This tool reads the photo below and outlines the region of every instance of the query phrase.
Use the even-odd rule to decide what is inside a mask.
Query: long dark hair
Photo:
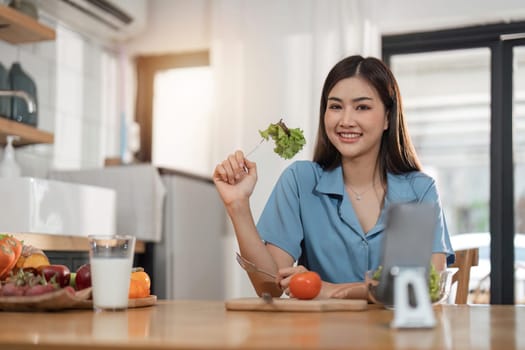
[[[381,60],[371,57],[364,58],[358,55],[345,58],[336,64],[327,75],[323,88],[321,97],[318,133],[313,160],[326,170],[332,170],[341,163],[341,155],[330,141],[327,135],[324,120],[324,116],[327,106],[328,94],[340,80],[356,76],[363,78],[373,86],[377,92],[388,113],[388,129],[383,132],[378,159],[378,165],[382,178],[386,181],[386,172],[399,174],[422,169],[409,135],[403,113],[400,92],[395,78],[390,70]]]

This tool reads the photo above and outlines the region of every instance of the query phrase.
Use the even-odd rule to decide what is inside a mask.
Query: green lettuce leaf
[[[266,140],[273,139],[275,143],[274,152],[284,159],[291,159],[303,148],[306,143],[302,130],[298,128],[288,128],[281,119],[278,123],[272,124],[265,130],[259,130],[261,137]]]

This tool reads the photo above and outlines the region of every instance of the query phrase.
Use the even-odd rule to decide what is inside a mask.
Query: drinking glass
[[[128,308],[128,299],[129,287],[135,247],[135,237],[128,235],[115,235],[111,236],[93,235],[88,236],[89,246],[89,255],[91,267],[91,273],[93,304],[95,310],[123,310]]]

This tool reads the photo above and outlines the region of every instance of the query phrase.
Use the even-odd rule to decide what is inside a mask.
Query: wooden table
[[[347,349],[351,348],[360,349],[512,349],[525,348],[525,307],[515,306],[460,306],[448,305],[435,308],[438,325],[431,330],[396,330],[388,327],[393,315],[392,311],[376,308],[358,312],[322,312],[318,313],[226,311],[223,302],[203,301],[160,301],[156,306],[113,313],[96,313],[90,310],[84,310],[50,313],[16,313],[0,312],[0,349],[119,349]]]

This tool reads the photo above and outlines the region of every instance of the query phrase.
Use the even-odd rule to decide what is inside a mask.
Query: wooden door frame
[[[136,159],[141,162],[151,162],[152,158],[152,137],[153,115],[154,79],[156,73],[160,71],[171,69],[204,66],[209,66],[210,62],[209,57],[209,51],[197,51],[197,52],[157,55],[143,55],[135,57],[135,64],[137,75],[136,104],[135,113],[135,121],[140,125],[140,149],[136,155]]]

